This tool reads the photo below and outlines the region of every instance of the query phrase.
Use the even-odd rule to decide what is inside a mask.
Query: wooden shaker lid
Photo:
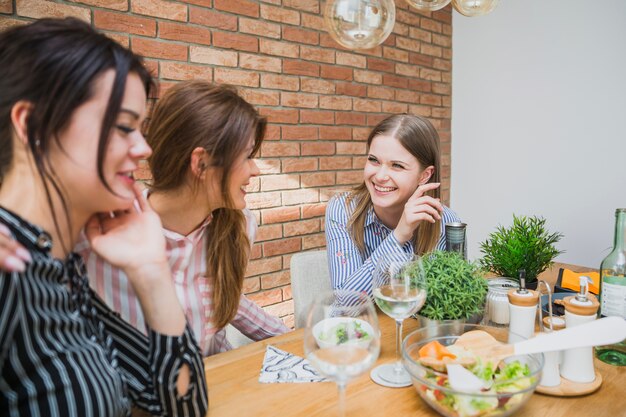
[[[547,331],[549,331],[550,327],[550,321],[552,321],[553,331],[564,329],[566,326],[565,321],[563,318],[559,317],[543,317],[543,323],[546,330]]]
[[[597,314],[599,307],[599,303],[596,297],[592,294],[588,294],[587,297],[590,303],[586,304],[581,304],[577,302],[574,296],[565,297],[563,301],[566,311],[570,312],[570,313],[584,316]]]
[[[539,298],[539,294],[537,291],[529,290],[527,294],[519,294],[517,289],[513,289],[508,291],[507,295],[510,303],[517,306],[528,307],[533,307],[537,305]]]

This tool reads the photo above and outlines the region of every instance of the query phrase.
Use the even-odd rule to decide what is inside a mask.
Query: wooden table
[[[206,374],[209,392],[209,417],[234,416],[248,417],[253,416],[287,417],[292,416],[334,416],[338,414],[338,397],[336,385],[332,383],[274,384],[262,384],[258,382],[259,375],[267,344],[297,355],[303,356],[302,329],[262,341],[228,352],[205,358]],[[520,417],[561,417],[584,416],[605,417],[626,415],[626,367],[614,367],[596,360],[596,368],[602,375],[604,380],[600,389],[592,395],[570,398],[560,398],[534,394],[527,404],[514,415]],[[349,383],[347,390],[347,416],[438,416],[436,412],[421,400],[413,387],[395,389],[378,386],[369,379],[368,373]],[[395,361],[394,321],[381,314],[379,318],[382,335],[381,342],[381,351],[378,364]],[[404,324],[404,336],[418,327],[417,320],[407,319]],[[540,277],[553,283],[560,263]],[[578,267],[567,265],[574,270]]]

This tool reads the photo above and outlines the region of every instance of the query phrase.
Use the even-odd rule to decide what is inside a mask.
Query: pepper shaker
[[[545,360],[541,378],[539,385],[547,387],[552,387],[560,385],[561,382],[559,368],[562,358],[562,351],[554,351],[552,352],[545,352],[544,355]],[[543,318],[544,329],[545,329],[544,333],[549,333],[553,331],[557,331],[565,328],[565,320],[560,317],[547,316]]]
[[[599,303],[594,295],[588,293],[588,283],[591,282],[590,278],[585,276],[580,276],[580,290],[577,296],[564,297],[566,327],[568,328],[590,322],[596,319]],[[561,368],[561,376],[571,381],[581,383],[587,383],[595,381],[595,372],[593,362],[593,349],[589,347],[565,350],[563,356],[563,362]]]
[[[507,293],[509,303],[510,329],[508,343],[513,343],[530,338],[534,335],[534,330],[536,313],[539,297],[539,292],[526,289],[525,278],[525,269],[520,270],[520,288],[511,290]]]

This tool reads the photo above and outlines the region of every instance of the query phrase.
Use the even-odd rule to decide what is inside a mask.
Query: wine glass
[[[380,349],[380,334],[376,312],[372,302],[366,294],[354,291],[337,290],[333,292],[324,292],[317,295],[309,308],[304,334],[304,351],[307,359],[320,373],[337,383],[339,394],[339,406],[340,416],[345,416],[345,392],[347,383],[351,380],[364,373],[374,364],[378,357]]]
[[[403,387],[411,385],[411,380],[410,376],[401,363],[402,324],[404,319],[414,314],[425,304],[427,292],[425,275],[421,259],[416,254],[396,253],[385,256],[378,264],[373,275],[373,294],[375,302],[382,311],[396,321],[396,364],[383,364],[373,369],[370,375],[374,382],[387,387]]]

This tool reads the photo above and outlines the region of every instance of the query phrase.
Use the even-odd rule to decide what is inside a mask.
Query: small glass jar
[[[506,327],[509,323],[509,303],[507,294],[510,289],[515,289],[519,288],[519,284],[517,281],[507,278],[494,278],[488,280],[488,292],[486,296],[485,309],[483,317],[482,324],[497,327]]]

